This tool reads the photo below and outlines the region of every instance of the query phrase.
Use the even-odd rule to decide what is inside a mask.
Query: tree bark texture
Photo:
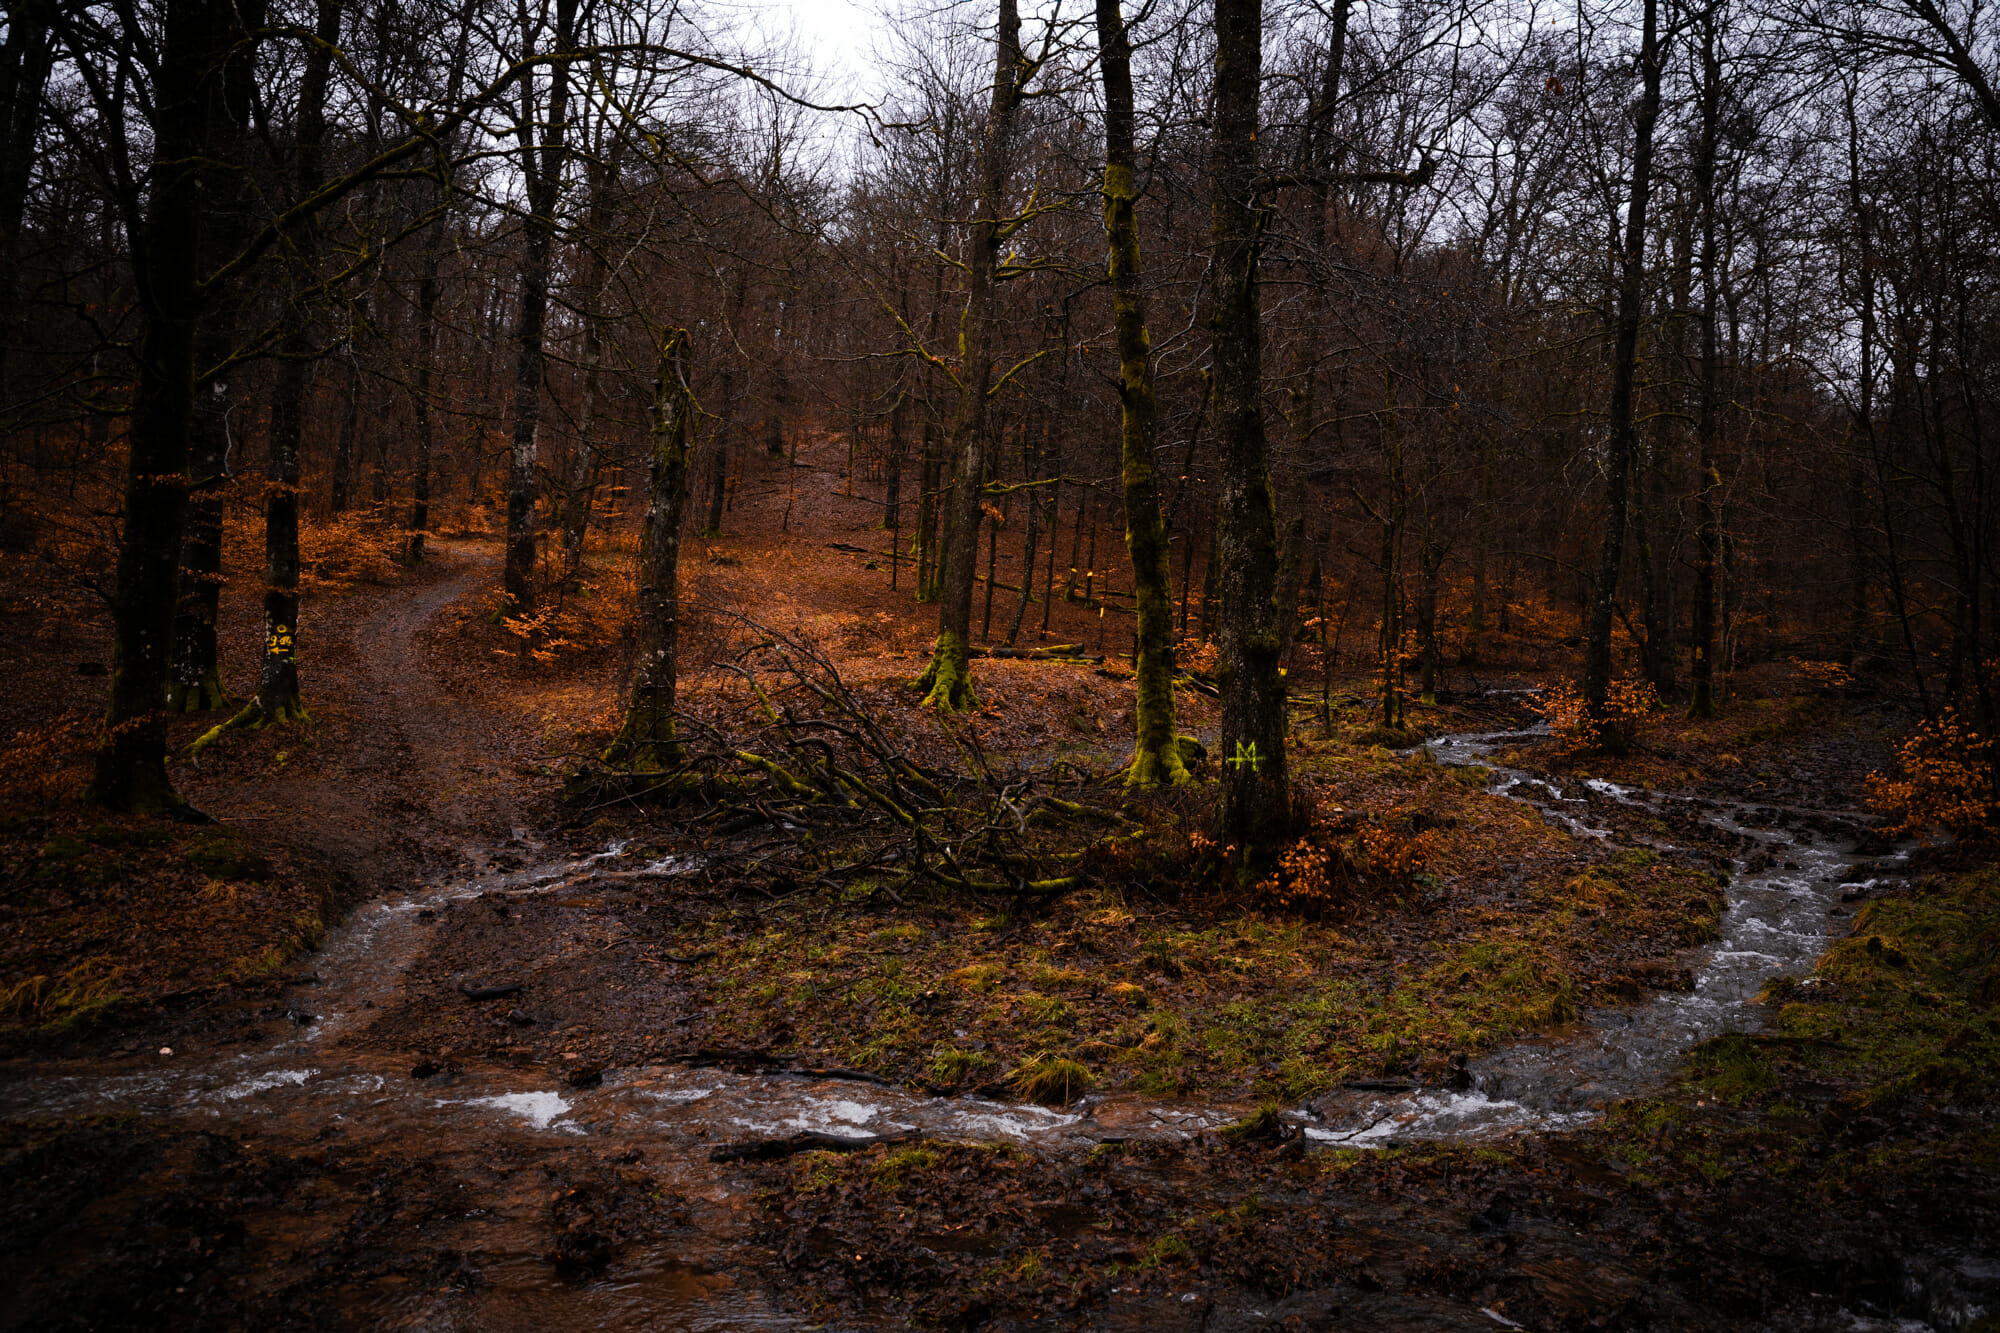
[[[180,583],[174,626],[174,658],[165,696],[170,712],[194,712],[219,707],[227,700],[219,670],[217,631],[222,574],[222,511],[231,429],[231,410],[241,398],[230,390],[231,371],[218,372],[234,353],[243,296],[232,289],[207,302],[197,326],[195,348],[196,381],[190,439],[190,495],[183,536]],[[241,41],[241,28],[231,24],[234,50],[224,66],[221,108],[203,189],[208,204],[205,219],[210,250],[219,259],[234,253],[250,235],[254,197],[250,169],[251,104],[256,73],[251,46]],[[263,24],[262,5],[238,5],[239,22],[253,28]]]
[[[1658,0],[1644,0],[1641,68],[1643,87],[1635,118],[1631,177],[1618,284],[1605,476],[1606,498],[1605,530],[1588,610],[1582,690],[1591,742],[1600,745],[1614,738],[1606,728],[1612,668],[1611,640],[1619,574],[1624,551],[1633,459],[1636,452],[1635,399],[1639,336],[1644,300],[1646,218],[1651,186],[1654,128],[1659,114],[1664,59],[1658,32]]]
[[[1127,785],[1174,784],[1189,778],[1176,739],[1173,682],[1172,606],[1168,538],[1160,508],[1154,458],[1157,406],[1141,278],[1142,262],[1136,212],[1137,193],[1134,100],[1130,69],[1130,44],[1118,0],[1096,0],[1100,66],[1105,96],[1106,154],[1103,206],[1119,368],[1122,476],[1127,548],[1134,574],[1136,620],[1135,749],[1126,777]]]
[[[9,6],[7,41],[0,48],[0,403],[11,402],[9,349],[22,339],[23,295],[19,265],[18,242],[29,191],[46,86],[54,65],[56,45],[50,23],[53,0],[22,0]]]
[[[555,213],[566,163],[569,64],[559,60],[550,68],[542,137],[535,141],[535,76],[524,73],[518,135],[528,208],[524,224],[512,428],[507,496],[504,584],[510,608],[517,616],[533,612],[536,556],[535,506],[538,486],[538,442],[551,253],[556,231]],[[556,54],[565,54],[573,47],[577,0],[557,0],[553,41]]]
[[[1274,500],[1267,461],[1263,409],[1258,265],[1261,224],[1255,193],[1261,73],[1261,0],[1215,0],[1211,234],[1215,303],[1211,319],[1215,416],[1221,465],[1217,544],[1224,681],[1222,730],[1225,838],[1253,865],[1271,855],[1290,830],[1284,683],[1280,673],[1281,625],[1275,598],[1278,546]]]
[[[85,797],[96,804],[123,810],[159,810],[181,804],[166,774],[164,692],[167,683],[181,541],[185,518],[194,375],[194,345],[202,298],[203,201],[199,175],[219,118],[219,80],[213,76],[227,45],[229,6],[220,0],[175,0],[165,9],[153,114],[153,171],[145,221],[132,246],[136,285],[145,322],[137,357],[123,513],[112,602],[113,658],[107,718]]]
[[[671,330],[661,342],[651,434],[648,507],[641,540],[635,676],[624,722],[604,759],[638,772],[661,772],[679,765],[685,755],[676,735],[676,700],[679,617],[678,570],[682,524],[689,493],[690,444],[698,409],[690,385],[687,362],[688,334],[683,330]]]
[[[1016,0],[1000,0],[994,76],[984,132],[978,150],[978,180],[966,268],[967,293],[960,321],[959,406],[952,443],[953,475],[945,513],[939,584],[939,631],[929,667],[921,679],[926,705],[957,712],[977,707],[969,672],[970,627],[977,570],[982,493],[989,467],[989,402],[993,381],[993,346],[997,313],[996,283],[1000,245],[1013,228],[1001,220],[1013,132],[1029,67],[1020,45],[1020,21]]]

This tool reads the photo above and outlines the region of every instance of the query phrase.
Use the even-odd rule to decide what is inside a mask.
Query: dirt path
[[[428,632],[439,615],[482,591],[495,577],[497,557],[487,545],[462,542],[434,544],[432,562],[445,567],[425,581],[369,600],[356,621],[334,636],[307,674],[308,703],[330,734],[322,745],[279,783],[253,765],[237,765],[186,783],[191,800],[222,820],[275,824],[269,831],[325,856],[366,886],[406,883],[416,873],[483,869],[492,848],[514,835],[520,797],[515,757],[522,743],[503,717],[439,683]]]

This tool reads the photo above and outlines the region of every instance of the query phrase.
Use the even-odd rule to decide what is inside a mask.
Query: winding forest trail
[[[512,835],[522,796],[512,757],[521,742],[502,714],[442,685],[427,639],[433,621],[454,606],[477,596],[497,579],[498,553],[484,542],[436,542],[430,547],[432,564],[445,567],[424,582],[391,591],[357,606],[358,617],[321,649],[320,662],[307,664],[308,705],[336,730],[320,756],[275,788],[267,776],[198,778],[186,784],[193,803],[226,821],[244,819],[265,822],[268,831],[322,855],[366,886],[405,882],[414,871],[477,870],[487,865],[491,847]]]

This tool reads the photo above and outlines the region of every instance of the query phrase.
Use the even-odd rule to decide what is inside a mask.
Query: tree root
[[[231,730],[259,730],[287,723],[310,721],[310,716],[300,699],[293,697],[268,710],[260,700],[254,699],[230,719],[208,730],[186,747],[185,754],[191,758],[197,757]]]
[[[225,707],[230,701],[228,693],[216,671],[208,670],[199,680],[191,682],[179,681],[170,682],[167,688],[166,700],[168,713],[191,713],[208,711]]]

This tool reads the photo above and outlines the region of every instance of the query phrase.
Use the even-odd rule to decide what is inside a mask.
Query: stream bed
[[[795,1325],[766,1295],[733,1279],[754,1228],[741,1177],[710,1158],[718,1147],[809,1132],[848,1137],[913,1134],[964,1141],[1006,1141],[1055,1153],[1107,1141],[1182,1139],[1243,1117],[1249,1104],[1102,1094],[1061,1110],[963,1097],[929,1097],[848,1073],[741,1073],[676,1065],[578,1071],[579,1078],[554,1082],[546,1069],[445,1068],[417,1077],[407,1062],[351,1048],[340,1040],[394,1000],[433,933],[436,913],[453,902],[497,895],[526,897],[618,878],[669,877],[696,864],[671,858],[638,866],[616,845],[592,857],[553,859],[361,906],[328,937],[316,961],[318,984],[302,990],[294,1028],[283,1040],[234,1053],[161,1049],[132,1059],[46,1067],[0,1081],[0,1115],[15,1119],[132,1111],[240,1141],[339,1142],[388,1162],[397,1145],[419,1144],[491,1182],[478,1207],[434,1223],[451,1250],[484,1256],[474,1297],[419,1282],[370,1284],[341,1294],[342,1322],[385,1326],[773,1328]],[[1456,1087],[1356,1088],[1320,1096],[1288,1113],[1314,1144],[1368,1148],[1416,1140],[1479,1141],[1585,1124],[1610,1102],[1656,1088],[1690,1047],[1726,1031],[1757,1029],[1764,1012],[1751,1001],[1773,975],[1804,972],[1848,926],[1841,895],[1857,888],[1851,817],[1658,795],[1598,781],[1561,784],[1495,763],[1495,755],[1536,735],[1517,731],[1442,736],[1425,747],[1438,762],[1490,767],[1492,790],[1529,803],[1580,838],[1611,838],[1592,813],[1615,805],[1648,812],[1686,806],[1740,849],[1717,942],[1687,954],[1692,988],[1621,1007],[1591,1010],[1569,1027],[1474,1058]],[[553,1281],[543,1248],[549,1197],[530,1171],[504,1164],[583,1150],[603,1162],[643,1162],[652,1188],[679,1201],[686,1220],[672,1238],[634,1243],[613,1279],[580,1286]],[[282,1202],[267,1213],[275,1236],[295,1225]]]

